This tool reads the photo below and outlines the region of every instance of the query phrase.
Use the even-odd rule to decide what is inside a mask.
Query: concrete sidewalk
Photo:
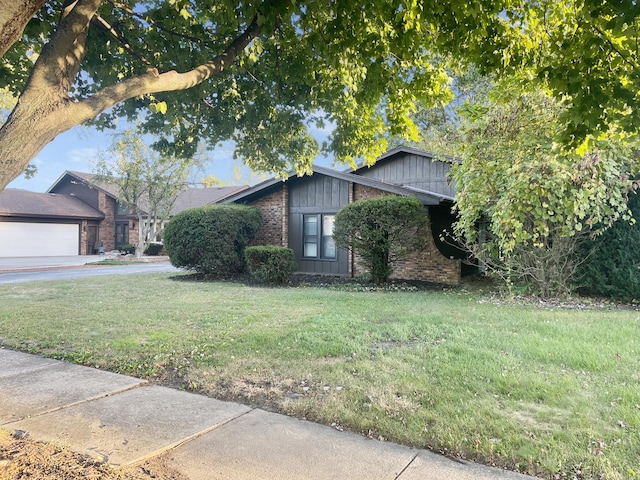
[[[26,431],[32,439],[60,442],[77,451],[98,456],[115,466],[137,463],[166,452],[166,464],[194,480],[227,479],[305,479],[398,479],[402,480],[469,479],[525,480],[529,477],[464,461],[454,461],[427,451],[381,442],[316,424],[238,404],[220,401],[203,396],[149,384],[143,380],[0,348],[0,426],[5,429]]]

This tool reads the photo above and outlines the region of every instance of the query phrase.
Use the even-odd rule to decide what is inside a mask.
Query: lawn
[[[640,312],[629,309],[569,310],[495,304],[478,291],[362,291],[304,286],[293,288],[259,288],[236,283],[195,281],[192,276],[159,274],[88,278],[71,281],[0,285],[0,345],[132,375],[221,398],[244,402],[388,441],[393,441],[552,479],[633,478],[640,474]]]

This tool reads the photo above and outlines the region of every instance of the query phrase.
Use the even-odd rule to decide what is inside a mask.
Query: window
[[[337,259],[337,254],[336,245],[332,236],[334,227],[335,215],[326,215],[315,214],[311,215],[303,215],[303,258]]]
[[[129,209],[127,205],[117,201],[116,206],[116,215],[119,216],[127,216],[129,213]]]

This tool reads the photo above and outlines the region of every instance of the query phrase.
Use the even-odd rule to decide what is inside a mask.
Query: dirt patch
[[[158,457],[139,465],[119,468],[97,461],[88,456],[74,452],[64,447],[51,443],[45,443],[32,440],[22,434],[13,435],[5,431],[0,431],[0,479],[7,480],[38,479],[73,480],[189,480],[185,476],[166,465],[162,457]]]

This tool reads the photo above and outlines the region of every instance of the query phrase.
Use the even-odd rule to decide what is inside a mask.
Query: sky
[[[113,132],[101,132],[91,127],[77,126],[59,135],[38,154],[31,163],[37,166],[37,173],[31,179],[27,179],[22,175],[10,183],[6,188],[17,188],[37,192],[45,192],[68,170],[92,173],[95,162],[100,152],[108,149],[111,143],[111,136]],[[241,168],[241,184],[255,184],[273,175],[267,174],[258,174],[245,167],[241,161],[233,159],[233,142],[227,142],[208,152],[210,162],[204,167],[204,171],[195,173],[196,180],[212,175],[229,185],[235,180],[237,168]],[[323,130],[311,129],[310,133],[316,137],[319,142],[325,141],[330,133],[329,129]],[[321,156],[315,161],[319,166],[332,167],[332,159]]]

